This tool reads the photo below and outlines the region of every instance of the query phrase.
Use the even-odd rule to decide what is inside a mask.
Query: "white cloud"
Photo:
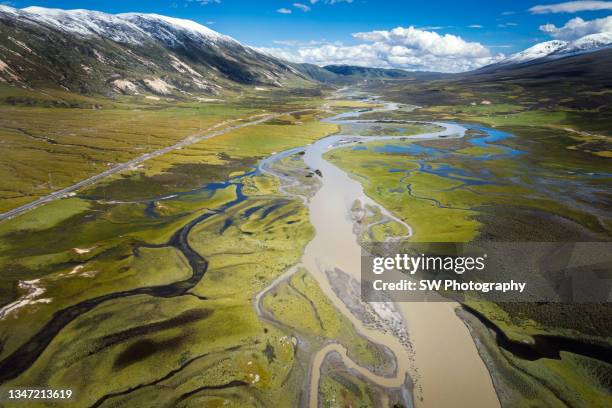
[[[221,0],[187,0],[190,2],[198,3],[202,5],[215,4],[220,4],[221,2]]]
[[[419,29],[424,30],[430,31],[431,30],[435,31],[444,29],[446,27],[442,26],[420,26]]]
[[[272,47],[253,47],[257,50],[275,57],[294,62],[306,62],[301,59],[299,55],[295,53],[293,49],[286,48]]]
[[[303,46],[291,49],[287,48],[268,48],[264,51],[282,58],[298,62],[307,62],[319,65],[342,64],[389,68],[402,68],[410,70],[423,70],[447,72],[457,72],[471,70],[491,63],[501,59],[503,55],[493,55],[488,48],[477,42],[468,42],[458,36],[447,34],[442,35],[435,32],[418,29],[411,27],[400,27],[390,30],[354,33],[353,37],[362,42],[356,45],[328,44],[317,46]]]
[[[479,24],[472,24],[467,26],[469,27],[467,28],[473,28],[478,29],[483,28],[483,26]]]
[[[567,13],[574,13],[582,11],[612,10],[612,1],[572,1],[546,5],[536,5],[528,10],[533,14]]]
[[[310,3],[313,4],[319,3],[334,5],[332,4],[343,3],[353,3],[353,0],[310,0]]]
[[[304,4],[300,3],[293,3],[293,5],[294,7],[299,9],[303,11],[303,12],[307,12],[311,10],[311,7],[308,6]]]
[[[298,47],[313,46],[317,46],[329,44],[342,45],[340,41],[331,42],[325,39],[304,41],[300,40],[294,40],[291,39],[287,40],[274,40],[273,43],[279,45],[283,46]]]
[[[284,14],[291,14],[292,12],[293,11],[287,8],[279,8],[278,10],[277,8],[277,13]]]
[[[556,39],[569,41],[577,39],[587,35],[605,32],[612,32],[612,16],[608,16],[608,17],[586,21],[579,17],[574,18],[568,21],[564,26],[558,27],[553,24],[547,24],[540,26],[540,30],[548,34]]]

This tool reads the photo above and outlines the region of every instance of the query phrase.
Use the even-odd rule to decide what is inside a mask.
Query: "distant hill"
[[[346,65],[330,65],[321,67],[313,64],[302,63],[300,64],[291,64],[300,72],[312,80],[327,84],[340,85],[348,85],[358,83],[365,81],[392,80],[427,80],[443,78],[449,74],[445,74],[432,72],[414,72],[397,69],[376,68]]]
[[[306,63],[292,63],[292,66],[297,70],[310,79],[319,82],[329,84],[337,84],[347,82],[347,78],[343,78],[343,77],[323,67],[317,65]],[[349,80],[349,82],[353,80]]]
[[[392,69],[374,68],[358,66],[342,65],[328,65],[323,67],[326,70],[343,77],[349,76],[365,78],[405,78],[411,75],[408,71],[397,69]]]
[[[498,87],[520,87],[526,95],[541,101],[552,101],[566,107],[577,109],[591,109],[606,106],[609,110],[612,95],[609,91],[612,87],[612,48],[605,48],[597,51],[572,55],[556,58],[541,58],[518,64],[489,66],[473,72],[459,75],[456,80],[461,81],[467,86],[482,84],[494,84]]]
[[[609,111],[612,100],[612,74],[612,48],[603,48],[592,52],[572,54],[551,58],[545,57],[518,63],[491,65],[471,72],[449,75],[435,79],[418,81],[404,80],[382,81],[370,84],[372,91],[385,93],[396,100],[423,106],[432,105],[466,104],[488,100],[494,103],[515,103],[520,102],[535,107],[551,107],[556,106],[574,109],[597,109]]]

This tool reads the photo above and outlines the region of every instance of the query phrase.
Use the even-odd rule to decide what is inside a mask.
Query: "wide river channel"
[[[319,169],[321,186],[311,198],[304,200],[309,209],[310,220],[316,231],[314,239],[306,246],[301,262],[316,279],[324,292],[339,311],[351,321],[359,333],[373,342],[384,345],[392,351],[396,359],[395,375],[387,376],[378,375],[352,361],[343,345],[335,343],[326,345],[313,356],[310,367],[309,395],[308,406],[318,407],[318,391],[321,366],[330,352],[338,352],[347,367],[374,383],[386,388],[400,388],[407,383],[414,383],[414,388],[406,404],[410,406],[439,408],[463,406],[488,408],[500,406],[489,372],[479,354],[469,330],[455,312],[458,304],[450,302],[405,302],[388,305],[386,309],[397,310],[412,347],[407,347],[397,336],[365,325],[336,294],[327,272],[339,269],[359,282],[360,276],[361,248],[359,244],[351,209],[356,200],[364,206],[377,207],[383,216],[404,225],[410,234],[411,228],[365,194],[362,185],[336,166],[324,159],[323,155],[332,149],[349,146],[354,143],[393,139],[399,136],[363,136],[347,134],[337,134],[319,140],[308,146],[276,154],[261,162],[260,170],[287,179],[274,171],[272,164],[298,151],[304,151],[303,160],[312,171]],[[431,122],[444,130],[410,136],[409,139],[426,139],[463,137],[466,129],[456,124]],[[329,117],[326,122],[342,125],[356,123],[364,109]],[[382,107],[367,111],[389,112],[400,108],[396,103],[384,103]]]

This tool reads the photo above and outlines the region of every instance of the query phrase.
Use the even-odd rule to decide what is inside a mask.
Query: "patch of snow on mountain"
[[[601,33],[591,34],[574,41],[562,50],[560,50],[564,53],[568,53],[584,51],[592,50],[611,45],[612,43],[612,32],[603,32]]]
[[[118,14],[117,17],[132,21],[135,17],[151,21],[163,22],[169,25],[199,34],[212,39],[225,39],[229,38],[196,22],[191,20],[175,18],[156,14],[126,13],[122,14]]]
[[[90,36],[94,35],[110,39],[116,42],[138,44],[147,39],[153,38],[161,40],[170,45],[180,43],[176,34],[183,34],[213,43],[220,40],[238,43],[230,37],[218,33],[194,21],[153,14],[127,13],[114,15],[102,12],[81,9],[71,10],[54,9],[35,6],[28,7],[20,10],[5,6],[1,6],[0,11],[20,18],[25,17],[29,19],[56,29],[82,36]]]
[[[7,14],[13,15],[14,16],[18,16],[19,14],[18,10],[12,7],[11,7],[4,5],[0,5],[0,12]]]
[[[539,43],[521,52],[514,54],[501,63],[521,63],[547,57],[561,57],[573,54],[594,51],[612,45],[612,32],[603,32],[601,33],[591,34],[570,42],[567,41],[555,40]]]
[[[199,42],[204,42],[214,46],[219,42],[229,42],[235,44],[240,44],[230,37],[223,35],[193,21],[152,14],[130,13],[124,13],[116,16],[136,25],[146,32],[149,36],[162,42],[169,46],[184,45],[182,39],[186,37]]]
[[[29,18],[40,23],[46,24],[60,30],[69,32],[83,36],[88,36],[95,35],[123,43],[132,43],[136,44],[141,43],[143,39],[147,37],[146,33],[137,26],[114,15],[96,11],[92,11],[80,9],[74,10],[51,9],[41,7],[34,6],[21,9]]]
[[[550,41],[539,43],[521,52],[515,54],[509,57],[505,62],[524,62],[529,61],[547,56],[554,52],[563,48],[569,44],[565,41],[553,40]]]

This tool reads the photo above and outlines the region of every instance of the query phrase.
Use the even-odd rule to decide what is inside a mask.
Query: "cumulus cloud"
[[[303,12],[307,12],[311,10],[311,9],[312,8],[307,5],[300,3],[293,3],[293,5],[294,7],[299,9],[303,11]]]
[[[317,65],[342,64],[389,68],[401,68],[411,70],[424,70],[446,72],[457,72],[471,70],[494,62],[503,58],[503,54],[493,55],[488,48],[477,42],[468,42],[458,36],[447,34],[442,35],[435,32],[422,30],[411,26],[406,28],[398,27],[391,30],[374,31],[354,33],[353,37],[362,43],[356,45],[328,44],[317,46],[303,46],[291,50],[286,48],[268,48],[263,51],[291,61],[312,63]]]
[[[367,42],[384,44],[393,47],[402,47],[412,52],[431,54],[435,56],[458,56],[471,58],[489,56],[489,50],[478,42],[468,42],[457,36],[449,34],[440,35],[437,32],[421,30],[411,26],[406,28],[402,27],[398,27],[388,31],[375,31],[354,33],[352,37]]]
[[[558,27],[553,24],[547,24],[540,26],[540,30],[548,34],[556,39],[570,41],[577,39],[590,34],[595,34],[605,32],[612,32],[612,16],[607,16],[609,17],[591,20],[584,20],[579,17],[574,18],[568,21],[565,25]]]
[[[293,11],[287,8],[279,8],[278,10],[277,8],[277,13],[284,14],[291,14],[292,12]]]
[[[574,13],[584,11],[612,10],[612,1],[572,1],[546,5],[536,5],[528,10],[533,14],[567,13]]]

